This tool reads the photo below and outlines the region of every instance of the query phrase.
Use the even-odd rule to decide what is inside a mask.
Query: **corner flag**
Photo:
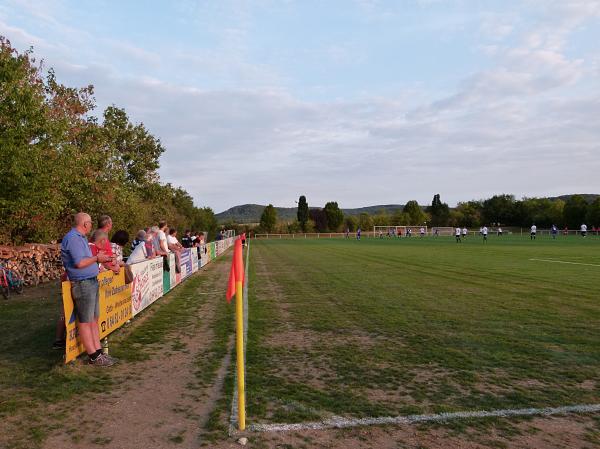
[[[238,402],[238,422],[239,430],[244,430],[246,425],[245,422],[246,417],[245,412],[245,382],[244,349],[243,298],[244,268],[243,262],[242,247],[242,237],[237,238],[234,243],[234,252],[230,272],[226,296],[228,303],[230,302],[232,297],[236,297],[235,307],[236,313],[236,366],[237,380]]]
[[[232,297],[236,294],[236,282],[241,282],[243,286],[244,278],[244,271],[241,239],[239,238],[234,241],[234,253],[231,266],[229,277],[228,286],[226,294],[226,298],[229,303]]]

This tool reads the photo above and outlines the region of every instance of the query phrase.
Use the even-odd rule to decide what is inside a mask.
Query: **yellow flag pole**
[[[243,317],[243,289],[241,280],[236,280],[236,354],[238,398],[238,414],[239,430],[244,430],[246,426],[245,423],[245,381],[244,376],[245,372],[243,346],[244,348]]]

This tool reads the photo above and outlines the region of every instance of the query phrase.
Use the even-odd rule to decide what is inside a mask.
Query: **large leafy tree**
[[[409,218],[410,223],[407,224],[411,225],[419,225],[423,223],[427,218],[425,214],[419,205],[417,201],[412,200],[407,202],[403,209],[403,211]]]
[[[265,207],[261,216],[260,221],[260,226],[265,232],[270,233],[274,231],[277,221],[277,212],[275,208],[272,204]]]
[[[433,198],[431,206],[428,207],[428,211],[431,216],[431,226],[447,226],[449,221],[450,214],[450,210],[448,204],[442,202],[439,194],[435,194]]]
[[[514,224],[517,213],[515,206],[515,199],[513,195],[501,194],[503,195],[496,195],[484,201],[482,207],[482,218],[483,222],[488,224],[493,223],[510,224]]]
[[[358,224],[358,226],[364,231],[371,231],[374,225],[372,217],[368,214],[368,213],[364,212],[359,215]]]
[[[586,217],[587,213],[588,205],[585,199],[580,195],[572,195],[566,202],[563,210],[564,220],[568,227],[574,229],[578,229],[581,224],[585,222]]]
[[[325,213],[327,221],[327,228],[331,231],[337,231],[342,224],[344,219],[344,215],[342,211],[339,207],[337,202],[328,202],[323,209]]]
[[[600,226],[600,197],[597,197],[587,208],[587,213],[586,220],[588,225],[596,227]]]
[[[328,224],[326,212],[322,209],[319,208],[309,209],[309,214],[310,218],[314,224],[316,231],[320,232],[324,232],[328,230]]]
[[[306,226],[309,219],[309,207],[305,196],[303,195],[299,197],[297,212],[297,219],[303,232],[306,232]]]
[[[59,84],[52,69],[44,74],[41,66],[37,64],[31,50],[21,53],[17,52],[6,38],[0,36],[0,149],[2,160],[0,167],[0,243],[40,242],[58,239],[69,227],[71,214],[85,209],[94,218],[103,213],[111,214],[116,229],[126,229],[131,234],[163,218],[182,228],[195,224],[203,230],[217,229],[213,210],[196,208],[191,197],[183,189],[160,183],[158,174],[159,158],[164,150],[160,142],[141,124],[132,123],[124,110],[113,106],[105,110],[102,124],[91,114],[95,107],[92,86],[74,88]]]

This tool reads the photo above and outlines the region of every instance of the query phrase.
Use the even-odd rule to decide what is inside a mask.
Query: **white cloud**
[[[243,40],[251,30],[245,7],[239,12],[241,25],[229,28],[215,47],[192,51],[187,48],[167,53],[141,48],[128,41],[102,39],[111,48],[107,54],[97,50],[89,60],[80,60],[33,32],[0,22],[0,28],[26,46],[33,43],[56,69],[59,78],[72,85],[94,84],[100,109],[112,103],[125,107],[134,121],[143,121],[167,148],[160,168],[164,180],[185,187],[200,205],[209,205],[219,211],[244,201],[292,206],[299,194],[306,194],[313,205],[336,199],[345,207],[416,200],[427,202],[439,191],[445,201],[455,202],[502,192],[535,195],[597,190],[600,144],[600,130],[596,125],[600,110],[600,55],[593,60],[570,57],[565,48],[573,31],[599,13],[598,2],[566,0],[545,5],[538,26],[526,27],[509,15],[486,15],[477,31],[484,36],[479,47],[490,57],[490,66],[464,76],[456,91],[429,100],[432,94],[407,90],[383,98],[366,96],[359,100],[319,102],[304,101],[284,88],[287,81],[271,67],[252,59]],[[440,21],[420,28],[456,29],[470,21],[461,14],[451,17],[445,28]],[[323,48],[343,64],[348,62],[348,42]],[[163,65],[191,81],[183,83],[166,79],[151,68]],[[220,79],[222,88],[207,89],[204,83],[192,80],[197,72]],[[113,64],[116,57],[135,61],[137,69],[127,72]],[[187,4],[190,20],[201,20],[198,3]],[[362,2],[374,15],[379,12],[376,2]],[[235,1],[219,8],[233,8]]]

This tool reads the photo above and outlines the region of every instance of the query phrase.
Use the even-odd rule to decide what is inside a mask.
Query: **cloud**
[[[299,195],[306,194],[312,206],[337,199],[344,208],[380,203],[401,203],[414,198],[426,204],[437,191],[449,203],[503,192],[532,195],[544,195],[597,190],[600,144],[600,131],[596,125],[600,110],[600,53],[592,60],[569,56],[567,49],[572,32],[599,14],[597,2],[567,1],[530,3],[530,9],[543,11],[537,26],[500,14],[487,14],[472,30],[482,36],[478,44],[490,60],[488,65],[465,74],[455,88],[440,94],[424,85],[422,91],[394,90],[384,97],[348,95],[345,101],[309,101],[287,88],[288,80],[271,66],[253,58],[245,42],[252,28],[247,8],[239,12],[241,19],[224,32],[215,46],[203,48],[181,48],[167,52],[146,49],[119,38],[100,40],[108,50],[95,49],[90,59],[79,59],[46,40],[46,36],[0,22],[0,29],[17,38],[22,46],[34,43],[56,69],[59,79],[70,85],[95,84],[99,110],[113,103],[125,108],[135,122],[143,122],[168,148],[160,163],[163,180],[185,187],[200,205],[209,205],[218,211],[246,202],[292,206]],[[444,28],[445,16],[419,29],[454,29],[470,21],[467,12],[452,16]],[[341,64],[348,62],[348,42],[327,45],[322,50]],[[200,20],[196,2],[187,4],[189,20]],[[375,1],[367,1],[363,6],[375,15],[382,12]],[[133,68],[126,72],[114,59],[131,59]],[[89,48],[84,30],[77,54]],[[168,77],[155,66],[181,75]],[[218,8],[234,8],[232,2]],[[422,5],[431,11],[437,5]]]

